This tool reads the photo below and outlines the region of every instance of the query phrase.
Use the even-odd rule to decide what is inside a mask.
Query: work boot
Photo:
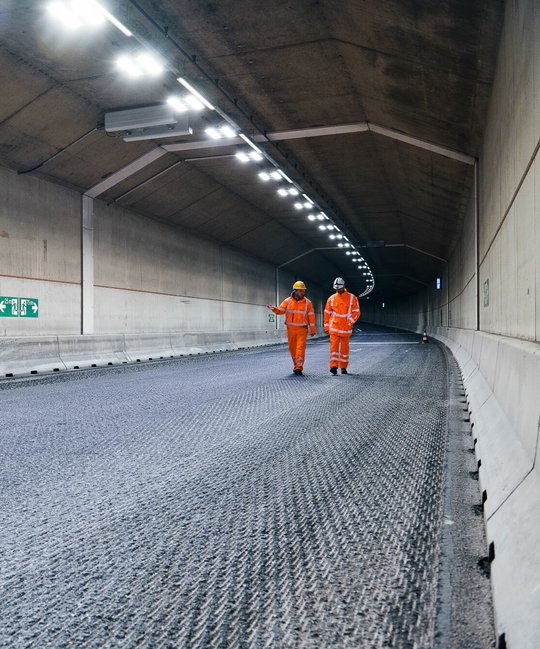
[[[302,375],[302,369],[295,369],[294,368],[293,373],[296,375]]]
[[[337,372],[338,368],[334,366],[332,366],[331,368],[330,366],[330,371],[333,375],[337,375]]]
[[[344,375],[348,374],[348,372],[346,368],[342,368],[341,370],[341,374],[346,374]]]

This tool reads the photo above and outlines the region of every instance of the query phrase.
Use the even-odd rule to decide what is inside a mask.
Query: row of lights
[[[295,184],[283,170],[275,166],[271,169],[267,168],[258,172],[259,179],[264,182],[274,181],[280,183],[276,191],[280,197],[289,197],[295,199],[294,206],[295,210],[308,210],[307,220],[316,223],[320,232],[329,232],[328,236],[330,240],[337,241],[337,247],[346,249],[346,255],[350,256],[366,280],[366,289],[360,296],[366,295],[373,290],[374,282],[372,273],[364,259],[347,238],[323,211],[304,193]],[[82,27],[95,27],[108,21],[127,37],[132,37],[132,32],[112,15],[96,0],[60,0],[49,3],[48,8],[49,14],[70,30]],[[228,121],[206,128],[205,134],[213,140],[232,139],[240,138],[250,148],[236,152],[237,161],[245,164],[251,162],[260,163],[266,158],[270,163],[275,164],[254,142]],[[124,54],[117,58],[116,67],[131,78],[139,78],[145,76],[156,77],[164,73],[166,68],[163,62],[152,53],[145,50],[130,55]],[[215,107],[183,77],[178,77],[177,81],[188,93],[181,95],[173,95],[167,98],[167,103],[175,112],[184,113],[189,111],[198,112],[207,109],[214,111]]]

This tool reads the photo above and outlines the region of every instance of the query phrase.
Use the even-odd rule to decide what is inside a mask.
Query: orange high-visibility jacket
[[[342,294],[336,293],[330,297],[327,301],[324,313],[324,327],[330,334],[345,335],[351,335],[353,326],[360,316],[360,309],[358,299],[355,295],[345,290]]]
[[[310,300],[304,297],[300,300],[296,300],[292,295],[282,302],[280,306],[272,310],[279,315],[285,314],[285,323],[287,327],[309,327],[311,336],[316,333],[315,318],[314,308]]]

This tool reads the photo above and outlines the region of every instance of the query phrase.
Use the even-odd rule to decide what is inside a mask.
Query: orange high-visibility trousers
[[[287,334],[290,354],[292,358],[294,366],[294,369],[303,369],[308,331],[308,327],[301,327],[287,326]]]
[[[350,335],[341,335],[330,333],[330,367],[348,368],[349,359],[349,345]]]

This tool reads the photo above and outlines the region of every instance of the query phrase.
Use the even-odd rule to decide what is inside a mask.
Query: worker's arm
[[[287,299],[283,301],[279,307],[272,305],[268,304],[267,307],[268,308],[273,311],[276,315],[283,315],[286,311],[288,304],[288,299]]]
[[[360,310],[358,298],[354,295],[353,302],[351,313],[350,322],[351,326],[359,319],[361,312]]]
[[[330,318],[332,314],[331,302],[330,297],[327,301],[324,312],[324,329],[327,334],[329,331]]]
[[[313,336],[316,334],[316,327],[315,314],[313,306],[311,302],[310,301],[308,308],[308,320],[310,331],[310,335]]]

